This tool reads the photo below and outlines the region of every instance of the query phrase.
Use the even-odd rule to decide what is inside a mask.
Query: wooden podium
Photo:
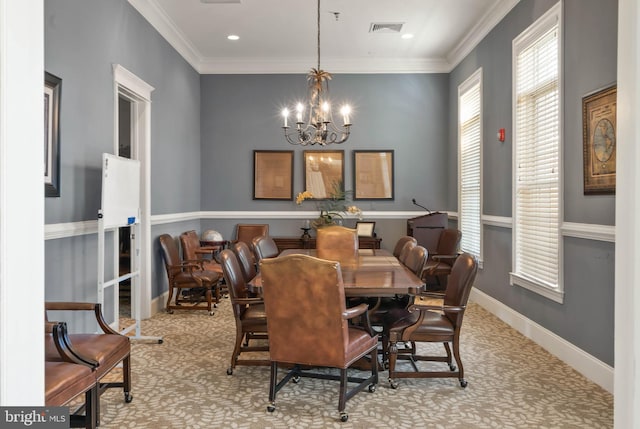
[[[425,215],[412,218],[407,220],[407,235],[415,237],[419,245],[424,246],[430,254],[436,253],[439,238],[442,230],[448,227],[448,213],[433,212]]]

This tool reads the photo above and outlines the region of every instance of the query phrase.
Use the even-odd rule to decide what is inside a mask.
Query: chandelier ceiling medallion
[[[291,130],[288,125],[289,109],[285,108],[282,112],[284,123],[283,128],[285,137],[290,144],[304,146],[317,144],[321,146],[344,143],[349,137],[351,124],[350,119],[350,106],[344,105],[340,110],[343,122],[342,126],[338,126],[334,123],[328,96],[328,82],[333,77],[330,73],[321,69],[320,64],[320,0],[317,0],[317,68],[312,68],[307,75],[307,80],[309,85],[308,116],[308,123],[302,122],[305,114],[305,105],[299,101],[295,108],[295,128]]]

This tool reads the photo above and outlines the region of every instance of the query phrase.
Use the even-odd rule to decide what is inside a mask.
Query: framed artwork
[[[268,200],[293,200],[293,151],[275,151],[254,150],[254,173],[253,200],[263,199]]]
[[[375,237],[375,222],[364,221],[357,221],[356,224],[357,235],[363,237]]]
[[[344,150],[335,151],[327,150],[303,150],[304,162],[304,172],[305,176],[304,189],[311,192],[314,199],[330,199],[336,188],[344,192]]]
[[[44,174],[45,197],[60,197],[60,191],[59,172],[60,160],[60,136],[59,117],[60,113],[61,79],[45,71],[44,84]]]
[[[583,97],[582,101],[583,123],[583,151],[584,173],[584,194],[615,194],[616,180],[616,149],[617,145],[616,134],[617,129],[616,120],[616,101],[617,87],[613,85]]]
[[[394,200],[394,150],[388,150],[379,151],[369,150],[355,150],[353,153],[353,185],[354,183],[353,196],[353,200]]]

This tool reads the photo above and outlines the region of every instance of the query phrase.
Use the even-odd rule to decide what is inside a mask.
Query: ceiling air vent
[[[371,33],[397,33],[401,32],[404,23],[371,23],[369,31]]]

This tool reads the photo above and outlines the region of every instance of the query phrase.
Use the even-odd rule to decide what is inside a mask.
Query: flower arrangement
[[[322,200],[317,202],[317,207],[320,211],[319,217],[311,223],[314,228],[335,224],[344,218],[344,215],[349,214],[356,215],[358,219],[362,219],[362,212],[356,205],[347,205],[351,192],[342,190],[341,184],[334,182],[327,199]],[[304,200],[313,198],[313,194],[310,191],[306,190],[297,195],[296,200],[296,204],[301,205]]]

